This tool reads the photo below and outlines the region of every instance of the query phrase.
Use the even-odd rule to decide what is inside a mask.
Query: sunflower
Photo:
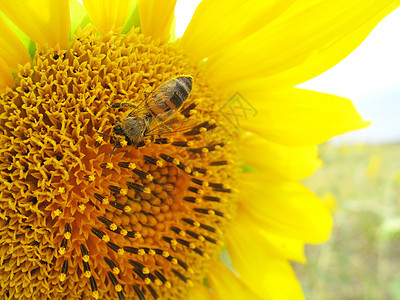
[[[298,181],[313,173],[320,165],[316,145],[333,136],[366,126],[348,99],[294,87],[332,67],[355,48],[381,19],[397,7],[400,1],[346,1],[342,0],[262,1],[205,0],[200,3],[184,35],[178,40],[172,34],[175,1],[119,1],[69,0],[5,1],[1,2],[0,36],[2,47],[0,51],[0,125],[2,146],[0,150],[0,294],[3,299],[229,299],[302,299],[302,292],[288,261],[305,262],[304,243],[321,243],[329,237],[332,221],[328,211],[321,201]]]

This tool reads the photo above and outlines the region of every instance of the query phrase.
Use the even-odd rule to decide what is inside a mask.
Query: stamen
[[[68,261],[69,260],[65,259],[62,266],[61,271],[60,277],[59,278],[61,282],[65,281],[68,271]]]

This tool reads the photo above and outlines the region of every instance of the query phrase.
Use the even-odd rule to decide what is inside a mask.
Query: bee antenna
[[[110,158],[111,158],[114,151],[117,146],[118,142],[117,141],[114,145],[110,154]]]
[[[108,134],[97,131],[96,132],[96,133],[109,137],[113,138],[112,137],[114,136]]]

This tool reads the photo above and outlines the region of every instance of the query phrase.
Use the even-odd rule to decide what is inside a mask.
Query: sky
[[[373,122],[368,128],[349,133],[333,139],[332,142],[343,144],[372,143],[387,143],[400,141],[400,40],[399,36],[400,22],[400,9],[397,9],[380,23],[360,46],[341,62],[334,67],[317,77],[299,86],[300,87],[350,98],[364,119]],[[199,0],[178,0],[175,12],[176,16],[176,36],[182,36]]]

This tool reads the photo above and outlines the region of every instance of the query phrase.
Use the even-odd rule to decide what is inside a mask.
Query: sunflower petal
[[[306,243],[320,243],[325,241],[329,238],[332,227],[332,219],[328,210],[319,198],[303,185],[296,181],[268,179],[261,173],[243,173],[240,193],[243,200],[239,204],[241,210],[252,218],[267,230],[273,233],[280,234],[286,237],[301,240]]]
[[[339,62],[364,40],[376,24],[399,5],[399,0],[366,1],[362,0],[351,1],[343,0],[305,0],[297,1],[280,16],[262,28],[220,54],[218,58],[206,60],[209,69],[208,80],[217,86],[222,86],[229,90],[237,89],[235,82],[252,79],[270,77],[271,82],[268,86],[275,89],[281,85],[288,84],[292,85],[300,83],[321,73]],[[300,68],[297,70],[290,70],[294,68]]]
[[[297,180],[306,178],[315,172],[315,171],[322,166],[322,162],[318,157],[318,151],[317,146],[290,147],[271,142],[254,134],[250,134],[245,137],[243,142],[245,146],[241,151],[243,159],[246,163],[254,167],[271,178],[278,176],[285,178]]]
[[[154,40],[158,39],[162,42],[168,41],[170,34],[170,29],[173,21],[174,15],[174,9],[176,4],[176,0],[139,0],[139,4],[140,24],[142,33],[149,36],[152,36]]]
[[[30,57],[28,52],[24,45],[14,32],[10,28],[3,19],[0,18],[0,57],[7,65],[11,76],[11,72],[16,72],[19,64],[23,65],[29,61],[30,61]]]
[[[213,263],[211,273],[209,271],[208,280],[214,293],[213,299],[220,300],[231,300],[234,294],[236,299],[251,299],[255,300],[260,298],[255,295],[240,279],[219,260]]]
[[[247,131],[256,133],[261,136],[271,141],[291,146],[300,146],[318,144],[326,141],[332,137],[349,131],[366,127],[369,123],[363,121],[350,100],[340,97],[308,90],[294,88],[272,93],[267,95],[260,93],[254,93],[246,95],[246,99],[259,111],[256,117],[242,120],[240,126]]]
[[[105,34],[111,30],[121,31],[122,28],[127,17],[131,2],[131,0],[83,0],[83,3],[89,17],[101,34]]]
[[[77,0],[69,0],[70,5],[71,21],[71,31],[72,33],[76,33],[78,26],[79,26],[86,15],[86,12],[84,6]]]
[[[211,293],[207,287],[201,284],[197,285],[195,285],[190,291],[190,293],[188,297],[188,300],[212,300],[213,298],[213,297]]]
[[[244,224],[234,221],[231,226],[232,230],[227,236],[227,246],[235,271],[237,271],[242,281],[255,293],[262,299],[274,299],[278,300],[285,299],[303,299],[301,287],[289,263],[284,259],[269,254],[264,246],[256,240],[250,231],[246,232],[243,230]]]
[[[51,0],[38,0],[34,1],[26,0],[21,0],[17,1],[11,0],[3,0],[0,6],[0,8],[9,19],[15,24],[34,41],[42,46],[46,45],[53,47],[59,44],[62,49],[66,49],[70,32],[69,0],[59,0],[55,1]]]
[[[306,258],[304,252],[304,242],[299,239],[285,236],[273,230],[269,230],[271,226],[266,226],[264,222],[259,222],[258,218],[254,219],[252,215],[245,210],[239,210],[234,222],[242,226],[233,226],[228,233],[233,235],[237,238],[247,235],[251,235],[254,240],[258,241],[258,244],[263,248],[266,255],[268,255],[302,263],[306,263]]]
[[[181,40],[181,46],[185,49],[187,54],[195,61],[218,55],[217,53],[222,53],[233,44],[251,34],[278,16],[292,4],[294,0],[283,1],[279,0],[267,1],[260,0],[240,1],[224,0],[220,1],[206,0],[199,4]]]

